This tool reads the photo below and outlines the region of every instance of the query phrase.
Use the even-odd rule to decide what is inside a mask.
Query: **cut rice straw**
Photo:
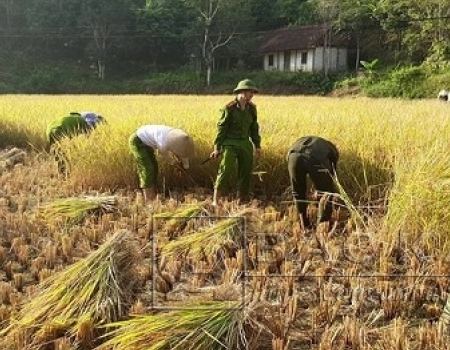
[[[204,210],[202,206],[198,204],[191,204],[181,208],[181,209],[175,212],[167,212],[155,214],[153,217],[154,223],[157,224],[157,221],[160,220],[164,221],[164,230],[168,236],[172,237],[175,235],[180,233],[185,227],[187,222],[192,218],[197,216]]]
[[[188,253],[197,258],[214,255],[222,248],[227,247],[238,247],[241,239],[243,238],[243,230],[241,218],[241,214],[240,213],[232,217],[226,218],[215,223],[210,226],[201,228],[196,232],[191,233],[169,242],[162,247],[162,255],[171,256],[175,256],[188,254]]]
[[[23,339],[30,348],[37,347],[44,339],[46,342],[55,340],[66,332],[73,337],[80,336],[80,327],[87,324],[86,320],[96,325],[116,321],[127,315],[129,309],[134,301],[137,290],[137,280],[134,268],[139,261],[141,256],[138,244],[132,234],[127,231],[118,231],[96,250],[82,260],[70,266],[65,270],[49,277],[40,284],[37,291],[23,306],[16,318],[12,320],[9,326],[0,332],[0,337],[10,336],[11,341],[18,336]]]
[[[40,213],[45,220],[49,221],[53,221],[56,219],[61,219],[68,223],[79,223],[85,218],[87,214],[97,212],[111,212],[117,209],[117,198],[113,196],[105,196],[101,197],[89,196],[83,197],[75,197],[58,199],[43,206],[41,209]]]
[[[191,308],[153,315],[140,316],[129,320],[118,322],[104,326],[114,330],[105,335],[108,339],[105,343],[96,349],[100,350],[113,348],[117,350],[126,350],[199,349],[219,350],[228,349],[244,349],[247,343],[244,327],[247,321],[245,312],[240,308],[238,303],[223,302],[217,303],[196,305]]]

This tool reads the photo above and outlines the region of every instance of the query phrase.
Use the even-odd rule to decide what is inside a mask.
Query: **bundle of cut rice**
[[[189,254],[198,258],[210,256],[215,256],[220,249],[231,250],[237,250],[242,243],[244,236],[244,230],[242,218],[247,214],[247,209],[230,217],[217,220],[209,226],[202,227],[195,232],[190,233],[169,242],[162,247],[162,254],[168,256]]]
[[[55,219],[59,219],[67,223],[79,223],[89,214],[112,212],[117,210],[118,201],[115,196],[86,196],[82,197],[74,197],[58,199],[41,207],[40,213],[45,221],[54,221]]]
[[[153,215],[154,224],[158,226],[163,226],[162,231],[166,233],[169,239],[173,239],[173,238],[181,235],[187,224],[189,220],[199,215],[203,211],[203,207],[198,204],[191,204],[183,207],[175,212],[168,212],[160,213]]]
[[[248,335],[249,326],[248,314],[236,303],[228,303],[222,302],[209,305],[193,305],[188,308],[161,314],[149,315],[136,317],[128,320],[107,325],[108,329],[114,329],[107,334],[108,340],[97,349],[133,350],[196,349],[220,350],[225,349],[247,349],[249,340]]]
[[[0,332],[0,338],[5,336],[12,345],[18,338],[25,344],[27,349],[36,349],[65,335],[75,340],[78,345],[90,348],[88,344],[93,341],[98,331],[97,327],[102,324],[117,321],[127,315],[129,309],[136,300],[141,285],[138,277],[137,266],[142,260],[138,244],[134,236],[129,231],[118,231],[96,250],[82,260],[70,266],[66,269],[49,277],[40,284],[37,290],[24,304],[15,318],[11,320],[10,325]]]

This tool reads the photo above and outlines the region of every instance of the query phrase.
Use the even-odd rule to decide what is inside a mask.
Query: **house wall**
[[[289,71],[293,72],[298,71],[312,71],[313,65],[313,57],[314,53],[313,50],[291,50],[290,53],[290,64]],[[303,53],[307,55],[306,63],[302,62],[302,57]]]
[[[348,68],[348,52],[347,48],[339,48],[337,53],[338,57],[337,64],[337,70],[340,71],[346,71]]]
[[[346,71],[348,66],[347,57],[348,53],[346,48],[339,48],[333,47],[326,49],[323,47],[316,47],[318,48],[307,50],[291,50],[286,53],[286,58],[288,58],[289,67],[285,67],[285,52],[281,51],[264,54],[264,70],[291,71],[291,72],[300,71],[305,71],[309,72],[314,71],[323,71],[325,66],[328,65],[328,71],[332,72],[337,71]],[[306,63],[302,62],[302,54],[306,54]],[[327,58],[329,54],[330,56],[329,61]],[[271,55],[273,59],[269,59]]]
[[[284,71],[284,54],[283,50],[278,52],[273,52],[265,54],[264,59],[264,70],[266,71],[271,70]],[[270,58],[272,55],[272,59]]]
[[[313,71],[321,71],[325,70],[325,67],[328,67],[328,71],[332,72],[341,71],[345,71],[347,68],[347,48],[339,48],[333,47],[329,48],[321,47],[317,47],[314,52],[314,60]]]

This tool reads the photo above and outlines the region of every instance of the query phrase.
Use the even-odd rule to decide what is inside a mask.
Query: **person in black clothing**
[[[297,140],[290,148],[287,156],[289,176],[292,188],[292,192],[296,207],[302,218],[305,227],[309,227],[310,223],[307,214],[307,208],[308,204],[306,200],[307,182],[307,175],[309,175],[316,189],[320,193],[337,193],[333,178],[339,157],[339,152],[335,145],[326,139],[316,136],[306,136]],[[318,219],[318,222],[324,222],[330,220],[332,212],[332,203],[328,201],[322,214]]]

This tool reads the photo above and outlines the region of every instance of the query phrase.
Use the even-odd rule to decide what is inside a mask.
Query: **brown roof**
[[[276,30],[265,35],[262,40],[262,44],[260,47],[260,53],[299,49],[308,49],[324,45],[324,39],[327,28],[321,25],[312,25],[310,26],[300,26],[284,28]],[[335,34],[332,37],[332,46],[348,46],[343,39]]]

